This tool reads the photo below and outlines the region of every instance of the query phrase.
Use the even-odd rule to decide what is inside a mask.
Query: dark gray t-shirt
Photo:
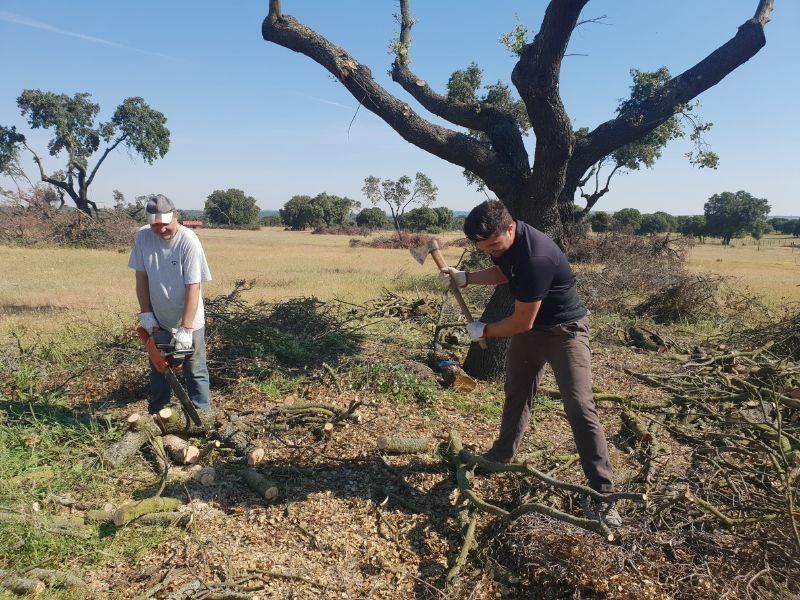
[[[498,266],[509,281],[510,291],[515,299],[522,302],[542,301],[539,311],[535,320],[534,328],[546,328],[579,320],[588,313],[578,294],[575,276],[565,255],[554,241],[544,233],[521,221],[516,221],[515,241],[507,252],[498,258],[492,258],[493,262]]]
[[[179,327],[182,319],[185,300],[185,285],[210,281],[211,276],[201,244],[196,234],[186,227],[180,225],[173,239],[167,241],[160,238],[146,225],[137,231],[128,265],[133,270],[147,272],[150,299],[154,314],[162,328],[169,330]],[[192,329],[201,329],[204,325],[204,308],[201,290],[201,294]]]

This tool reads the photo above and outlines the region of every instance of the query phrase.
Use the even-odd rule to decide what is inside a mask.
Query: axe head
[[[431,239],[424,245],[409,249],[411,256],[421,265],[423,265],[428,255],[433,251],[440,249],[436,239]]]

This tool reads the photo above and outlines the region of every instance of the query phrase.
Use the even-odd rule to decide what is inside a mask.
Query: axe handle
[[[470,310],[463,297],[459,288],[452,281],[450,288],[456,300],[460,307],[462,312],[468,323],[471,323],[475,321],[471,314]],[[439,249],[435,248],[430,251],[432,257],[437,266],[440,270],[448,268],[448,266],[443,257]],[[486,350],[487,346],[485,339],[480,339],[477,342],[481,349]]]

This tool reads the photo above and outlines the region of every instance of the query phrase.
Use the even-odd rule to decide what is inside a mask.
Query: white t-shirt
[[[185,285],[211,281],[211,276],[201,244],[196,234],[185,226],[179,226],[175,236],[170,240],[163,240],[153,233],[148,225],[144,225],[136,234],[128,266],[134,270],[146,272],[148,279],[150,301],[155,316],[162,328],[169,330],[180,327],[185,301]],[[201,289],[201,294],[193,324],[193,329],[201,329],[204,325],[204,308]]]

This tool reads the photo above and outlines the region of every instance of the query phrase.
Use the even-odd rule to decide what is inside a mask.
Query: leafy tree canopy
[[[613,229],[618,230],[630,230],[635,231],[639,229],[642,221],[642,216],[640,210],[633,208],[625,208],[613,214],[612,221]]]
[[[360,227],[365,227],[371,229],[384,229],[390,227],[390,221],[388,216],[384,211],[377,207],[368,207],[361,210],[356,217],[355,222]]]
[[[256,223],[260,210],[254,197],[248,196],[240,189],[231,188],[226,190],[216,190],[209,195],[206,201],[204,210],[207,219],[214,224],[223,225],[248,225]]]
[[[767,199],[757,198],[745,190],[736,192],[724,192],[715,194],[705,203],[704,210],[709,235],[721,237],[724,244],[730,243],[731,239],[749,233],[763,234],[761,222],[765,222],[770,209]]]

